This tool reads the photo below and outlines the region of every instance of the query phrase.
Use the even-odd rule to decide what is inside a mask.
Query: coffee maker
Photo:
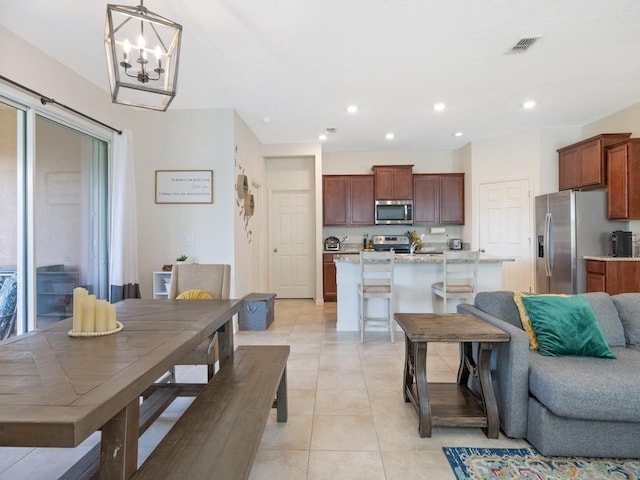
[[[632,257],[633,253],[633,245],[632,232],[628,231],[617,230],[613,232],[611,236],[612,252],[612,257]]]

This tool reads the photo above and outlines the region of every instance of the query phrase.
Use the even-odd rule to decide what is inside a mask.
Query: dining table
[[[116,304],[118,321],[124,326],[121,331],[109,335],[78,337],[68,335],[72,328],[72,319],[61,320],[41,330],[34,331],[0,342],[0,446],[33,447],[76,447],[94,432],[101,430],[100,458],[97,479],[128,479],[137,469],[140,405],[141,396],[165,373],[214,332],[218,331],[219,357],[221,365],[233,352],[233,316],[239,312],[243,300],[167,300],[127,299]]]

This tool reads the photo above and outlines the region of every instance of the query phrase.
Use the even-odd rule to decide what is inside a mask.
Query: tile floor
[[[308,480],[361,479],[372,480],[455,479],[442,452],[442,446],[493,447],[528,447],[528,443],[505,438],[488,440],[479,428],[435,428],[431,438],[420,438],[417,429],[417,416],[412,406],[404,402],[402,392],[404,344],[401,338],[391,345],[387,332],[367,332],[364,344],[360,344],[357,332],[336,332],[336,303],[316,306],[311,300],[276,300],[275,322],[264,332],[238,332],[235,344],[288,344],[292,347],[288,363],[289,418],[287,423],[276,423],[274,412],[270,417],[250,476],[250,480]],[[100,439],[97,432],[75,449],[0,448],[0,480],[47,480],[57,478]],[[455,381],[458,359],[458,344],[432,344],[429,349],[428,376],[430,381]],[[179,398],[140,439],[140,464],[188,405],[191,399]],[[204,367],[186,367],[177,371],[180,381],[202,381],[207,376]]]

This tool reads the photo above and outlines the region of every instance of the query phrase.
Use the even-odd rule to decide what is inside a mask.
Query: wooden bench
[[[277,420],[284,423],[287,419],[286,363],[289,353],[289,346],[240,346],[222,366],[220,370],[203,389],[132,478],[137,480],[146,479],[220,479],[225,480],[246,479],[249,475],[271,408],[277,407]]]

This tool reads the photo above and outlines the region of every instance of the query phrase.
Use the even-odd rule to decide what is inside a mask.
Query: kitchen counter
[[[395,263],[442,263],[443,254],[439,253],[417,253],[413,255],[409,254],[395,254],[394,259]],[[484,254],[480,254],[479,263],[483,264],[488,263],[499,263],[516,261],[511,257],[501,257]],[[334,257],[334,262],[359,263],[359,257],[346,253],[344,254],[339,254]]]
[[[601,256],[584,256],[583,259],[588,260],[602,261],[613,262],[629,262],[640,261],[640,257],[623,257]]]
[[[434,311],[431,289],[431,285],[442,280],[442,254],[418,253],[420,254],[395,254],[393,312],[410,313],[429,313]],[[354,254],[335,254],[334,260],[336,267],[337,289],[337,331],[359,331],[357,286],[360,280],[359,257]],[[515,258],[494,256],[482,254],[478,268],[478,291],[490,291],[501,290],[503,285],[502,263],[515,261]],[[372,299],[367,302],[372,316],[383,316],[377,311],[382,312],[385,307],[384,300]],[[455,299],[449,299],[449,311],[455,311]]]

